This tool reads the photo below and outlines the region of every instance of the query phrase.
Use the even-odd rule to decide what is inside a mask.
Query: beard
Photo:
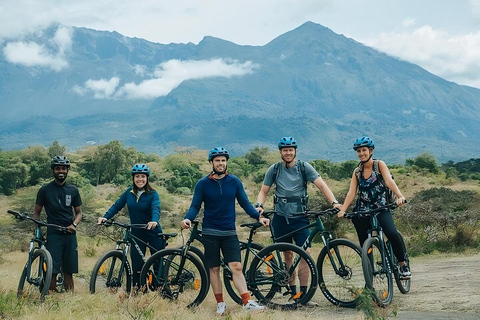
[[[65,182],[66,179],[68,175],[68,173],[63,174],[63,173],[61,174],[54,174],[54,176],[55,180],[61,183]]]
[[[225,165],[225,169],[222,171],[217,171],[215,167],[216,166],[212,166],[213,173],[219,175],[225,174],[227,170],[227,165]]]

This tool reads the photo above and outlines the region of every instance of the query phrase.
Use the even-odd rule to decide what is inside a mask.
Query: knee
[[[233,274],[234,273],[242,273],[242,264],[239,262],[233,262],[229,263],[229,266]]]
[[[221,267],[213,267],[209,269],[210,274],[214,274],[215,275],[219,274],[220,268]]]

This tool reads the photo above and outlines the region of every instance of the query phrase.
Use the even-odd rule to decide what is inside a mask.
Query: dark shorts
[[[287,219],[283,216],[279,215],[275,215],[272,222],[272,231],[276,242],[281,242],[294,243],[299,246],[303,246],[310,234],[309,228],[299,231],[290,236],[284,237],[283,236],[300,228],[309,225],[309,220],[306,218],[289,218],[287,224]]]
[[[203,235],[203,243],[205,250],[205,265],[207,270],[211,268],[220,266],[220,250],[221,250],[225,263],[236,262],[241,262],[241,257],[239,241],[237,235],[227,236],[221,236]]]
[[[69,274],[78,273],[78,248],[77,239],[76,235],[72,234],[64,234],[50,233],[50,231],[47,235],[47,239],[46,248],[50,253],[52,257],[53,263],[53,273],[56,274],[60,273],[61,269],[64,272]]]

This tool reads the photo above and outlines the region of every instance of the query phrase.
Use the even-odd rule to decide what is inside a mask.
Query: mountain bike
[[[147,288],[156,290],[165,286],[162,282],[165,282],[168,277],[169,281],[175,282],[182,277],[179,268],[186,263],[187,257],[191,256],[198,259],[202,264],[207,276],[205,282],[201,279],[196,279],[199,283],[194,283],[193,289],[198,291],[193,302],[189,303],[188,307],[196,306],[203,301],[207,294],[209,289],[209,271],[205,270],[204,263],[204,254],[198,247],[192,246],[195,239],[205,245],[203,239],[202,232],[199,228],[199,220],[193,220],[190,235],[185,244],[181,247],[168,252],[157,253],[147,260],[141,274],[141,281],[145,279]],[[253,242],[253,237],[258,227],[262,226],[259,222],[243,224],[240,226],[250,228],[249,238],[246,242],[240,241],[240,247],[242,255],[243,269],[245,275],[247,272],[247,267],[250,255],[254,254],[263,248],[260,244]],[[241,304],[242,300],[235,289],[233,283],[232,272],[227,263],[226,264],[221,257],[220,267],[223,271],[223,277],[226,290],[230,296],[236,303]],[[165,267],[157,273],[153,271],[151,266],[156,263]],[[201,287],[204,283],[206,288]]]
[[[370,219],[372,227],[368,232],[368,237],[362,247],[362,265],[366,287],[372,291],[373,298],[379,306],[384,307],[391,303],[393,296],[393,285],[392,272],[399,290],[403,294],[410,292],[411,281],[411,277],[401,277],[398,266],[398,262],[393,252],[392,246],[389,240],[384,237],[383,230],[379,223],[377,215],[386,209],[392,209],[397,207],[397,203],[392,203],[385,206],[382,206],[372,210],[355,212],[345,214],[346,218],[358,217]],[[406,265],[410,268],[409,260],[403,236],[399,233],[404,248],[406,253],[405,260]]]
[[[111,220],[106,220],[102,225],[106,227],[113,226],[117,226],[125,229],[122,239],[116,241],[116,245],[115,249],[107,252],[101,257],[97,261],[93,269],[90,280],[90,293],[114,293],[122,291],[128,294],[131,292],[133,274],[128,257],[128,253],[130,249],[135,249],[143,260],[146,261],[145,256],[138,245],[137,241],[144,243],[152,250],[157,250],[151,246],[132,234],[131,231],[132,228],[146,228],[145,224],[126,224]],[[177,235],[176,233],[160,233],[157,235],[167,243],[168,239]]]
[[[17,297],[21,299],[32,295],[39,290],[40,294],[40,300],[43,301],[46,294],[48,294],[50,283],[52,279],[53,263],[50,252],[45,247],[46,241],[42,233],[41,226],[55,229],[65,233],[69,232],[67,227],[47,223],[43,221],[32,218],[25,214],[10,210],[6,211],[13,215],[16,219],[23,220],[28,220],[34,222],[36,225],[33,236],[30,241],[28,257],[27,261],[21,275],[17,291]]]
[[[339,306],[352,308],[356,306],[355,296],[357,288],[364,288],[364,283],[361,260],[361,250],[359,246],[347,239],[335,239],[333,233],[325,229],[320,216],[337,213],[337,209],[333,208],[323,211],[311,211],[295,214],[293,218],[301,216],[305,216],[313,219],[311,223],[274,240],[277,244],[276,248],[268,246],[257,255],[261,258],[252,260],[248,285],[257,289],[255,293],[257,298],[263,301],[263,286],[269,292],[269,282],[274,283],[264,274],[252,271],[266,263],[271,268],[278,268],[278,266],[272,266],[272,262],[268,261],[273,250],[287,251],[286,243],[277,243],[284,238],[289,237],[297,232],[308,228],[312,228],[309,236],[302,246],[302,255],[296,254],[294,265],[306,254],[311,260],[310,256],[304,251],[312,244],[315,237],[320,234],[324,246],[320,252],[315,266],[318,274],[312,275],[313,280],[318,277],[318,284],[322,292],[329,302]],[[279,292],[278,297],[291,297],[297,304],[306,304],[313,296],[316,289],[313,285],[305,292],[298,292],[296,296],[291,292],[289,286],[284,283],[274,285]],[[274,213],[274,210],[261,214],[266,217]],[[282,261],[277,252],[275,256],[278,261]],[[297,248],[299,246],[291,245]]]

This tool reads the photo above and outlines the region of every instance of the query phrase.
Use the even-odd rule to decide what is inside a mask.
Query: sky
[[[0,52],[9,62],[29,66],[44,66],[58,72],[68,66],[68,51],[71,45],[72,30],[71,26],[118,32],[125,36],[141,38],[162,44],[191,42],[197,44],[206,36],[212,36],[243,45],[263,45],[309,20],[385,53],[419,65],[428,71],[450,81],[469,86],[480,88],[480,0],[236,0],[138,0],[134,1],[118,0],[41,0],[1,0],[0,5]],[[123,96],[133,98],[148,92],[147,98],[163,95],[184,80],[201,77],[202,71],[208,69],[208,65],[213,64],[217,71],[206,76],[218,76],[218,71],[227,76],[253,72],[255,66],[246,62],[217,61],[199,62],[199,65],[188,61],[181,65],[174,61],[169,61],[154,70],[143,70],[141,66],[137,66],[139,73],[150,73],[150,78],[141,83],[121,84],[121,79],[92,79],[74,88],[78,94],[93,93],[98,98]],[[21,39],[30,34],[39,32],[53,23],[59,23],[67,27],[58,29],[56,35],[49,41],[56,51],[53,55],[44,45]],[[167,77],[180,67],[184,72],[183,77],[173,79]]]

